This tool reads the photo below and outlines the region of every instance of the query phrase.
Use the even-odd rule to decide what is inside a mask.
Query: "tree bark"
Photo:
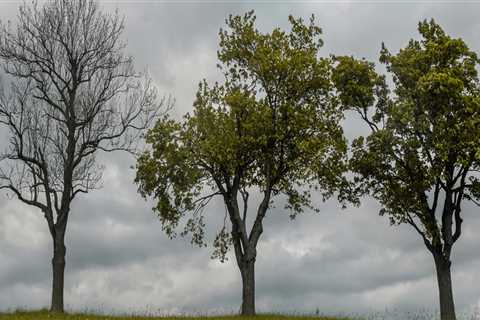
[[[251,260],[245,261],[240,264],[240,268],[242,279],[242,296],[241,315],[246,316],[250,316],[255,315],[256,311],[255,310],[255,259]]]
[[[453,295],[451,273],[451,264],[450,260],[445,258],[440,254],[435,254],[434,256],[436,269],[439,292],[440,310],[441,320],[456,320],[454,301]]]
[[[52,270],[53,274],[52,281],[52,293],[51,306],[50,310],[53,312],[57,312],[64,313],[64,280],[65,260],[66,248],[64,242],[64,232],[57,232],[54,238],[54,249],[52,263]]]

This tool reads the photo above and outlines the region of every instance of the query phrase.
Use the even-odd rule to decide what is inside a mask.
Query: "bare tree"
[[[157,100],[157,93],[150,80],[134,71],[132,58],[123,53],[125,45],[120,38],[125,25],[118,13],[108,14],[101,11],[94,0],[51,0],[41,7],[36,3],[20,6],[17,25],[3,24],[0,31],[0,54],[9,87],[0,91],[0,123],[9,129],[10,136],[9,145],[0,158],[0,189],[7,189],[23,202],[36,207],[43,212],[53,240],[53,278],[51,311],[62,312],[64,307],[63,297],[65,258],[66,249],[64,241],[71,204],[77,195],[99,187],[103,168],[96,163],[96,151],[133,151],[142,133],[156,117],[165,100]]]

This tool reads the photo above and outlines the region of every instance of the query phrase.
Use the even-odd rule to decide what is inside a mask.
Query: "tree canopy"
[[[239,192],[254,187],[277,194],[285,194],[288,199],[288,208],[295,215],[311,204],[307,185],[319,179],[319,190],[327,197],[344,182],[340,177],[343,169],[346,144],[339,123],[343,116],[332,99],[331,67],[329,59],[319,58],[318,51],[321,46],[320,29],[312,23],[306,25],[300,20],[290,19],[292,26],[291,35],[277,29],[268,34],[263,34],[254,28],[254,15],[250,13],[244,16],[230,17],[227,23],[231,30],[220,32],[220,50],[218,54],[225,77],[225,83],[210,86],[205,80],[200,83],[192,114],[187,114],[181,122],[166,117],[147,133],[146,141],[153,147],[139,158],[137,175],[140,191],[145,195],[153,194],[158,200],[155,209],[164,224],[167,232],[171,232],[185,212],[196,212],[211,196],[223,194],[235,189]]]

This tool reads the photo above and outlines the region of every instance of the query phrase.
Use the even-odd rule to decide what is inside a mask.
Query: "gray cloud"
[[[186,239],[170,240],[161,232],[160,224],[150,209],[153,204],[140,198],[133,183],[132,157],[119,154],[104,154],[98,158],[105,165],[104,188],[76,200],[73,205],[67,238],[66,301],[70,309],[114,310],[124,312],[148,310],[170,312],[193,311],[237,311],[240,301],[240,277],[232,256],[225,264],[210,260],[211,248],[193,248]],[[360,312],[398,307],[404,310],[437,307],[433,262],[418,236],[407,226],[391,227],[386,219],[378,216],[378,208],[374,201],[367,199],[361,207],[341,210],[335,200],[317,204],[321,210],[320,214],[306,213],[291,222],[280,203],[269,213],[259,249],[257,268],[257,303],[261,310],[312,312],[317,308],[327,313]],[[255,9],[260,29],[267,30],[277,26],[286,27],[288,14],[307,17],[314,12],[324,31],[324,54],[352,54],[376,61],[382,40],[394,52],[416,35],[416,22],[434,17],[453,35],[463,37],[475,51],[480,49],[477,14],[480,4],[389,2],[268,2],[227,2],[103,1],[105,10],[119,9],[126,19],[125,39],[128,43],[127,49],[135,58],[139,69],[147,68],[163,93],[175,95],[177,102],[173,112],[179,116],[190,110],[198,82],[203,78],[213,81],[221,78],[216,67],[217,33],[227,15]],[[0,309],[29,306],[35,308],[49,305],[51,241],[41,213],[1,194],[0,202]],[[480,258],[478,251],[480,220],[478,208],[469,205],[465,209],[464,234],[454,249],[454,287],[458,308],[468,311],[480,302]],[[216,201],[208,210],[210,239],[222,223],[224,211],[221,201]],[[14,19],[18,3],[0,2],[0,19]],[[344,121],[346,133],[350,138],[365,131],[353,116]]]

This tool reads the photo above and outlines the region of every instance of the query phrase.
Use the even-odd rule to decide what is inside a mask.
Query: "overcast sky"
[[[260,311],[292,311],[313,313],[317,307],[324,313],[361,313],[392,309],[407,310],[432,309],[437,307],[437,289],[432,258],[415,232],[407,226],[392,227],[386,218],[379,216],[376,201],[366,199],[360,208],[341,210],[336,202],[316,203],[321,210],[320,214],[306,213],[291,222],[281,205],[268,213],[258,252],[256,272],[257,280],[257,306]],[[139,196],[133,183],[133,157],[116,154],[100,155],[100,160],[105,166],[103,189],[78,198],[73,204],[67,234],[67,258],[65,298],[68,309],[131,312],[135,311],[188,312],[238,311],[240,304],[240,274],[232,258],[224,264],[210,259],[211,247],[199,249],[191,246],[186,239],[169,240],[161,231],[160,224],[150,209],[152,205]],[[304,1],[300,3],[291,1],[131,1],[102,1],[103,10],[119,9],[126,19],[125,38],[128,42],[127,51],[134,56],[138,68],[148,70],[163,94],[171,94],[177,99],[173,113],[178,116],[190,110],[198,82],[203,78],[212,81],[220,79],[216,66],[217,34],[228,14],[240,14],[255,8],[259,29],[266,31],[278,26],[287,27],[289,14],[306,18],[313,13],[324,32],[323,54],[351,54],[377,62],[382,40],[393,53],[404,46],[411,37],[418,37],[416,27],[419,20],[434,18],[454,37],[462,37],[474,51],[480,52],[480,2],[415,1]],[[51,267],[51,239],[40,211],[0,194],[0,310],[22,307],[35,308],[48,306],[50,299]],[[464,313],[480,306],[480,209],[467,204],[464,209],[464,231],[453,252],[453,280],[457,307]],[[224,208],[217,201],[208,210],[209,236],[211,240],[223,220]],[[19,1],[0,0],[0,20],[15,19]],[[361,122],[349,118],[344,129],[350,138],[362,131]],[[0,137],[3,146],[8,137]]]

